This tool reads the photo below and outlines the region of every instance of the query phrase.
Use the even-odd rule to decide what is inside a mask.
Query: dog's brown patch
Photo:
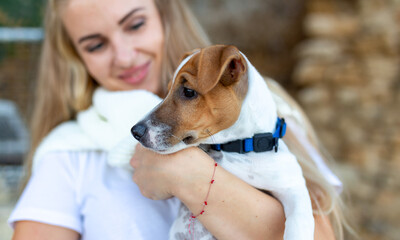
[[[245,60],[236,47],[229,46],[218,45],[202,49],[187,62],[179,71],[167,97],[162,104],[154,113],[157,120],[171,126],[171,133],[174,137],[170,139],[171,146],[183,139],[190,143],[197,142],[233,125],[236,121],[240,113],[242,103],[246,95],[248,87],[247,70],[247,65]],[[184,93],[185,89],[196,90],[197,96],[193,98],[187,98]]]

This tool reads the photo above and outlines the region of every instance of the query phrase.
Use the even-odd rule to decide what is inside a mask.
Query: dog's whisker
[[[179,140],[179,142],[183,142],[182,139],[179,138],[173,134],[171,134],[171,136]]]
[[[212,143],[215,143],[215,140],[212,133],[211,133],[209,129],[206,129],[205,131],[209,136],[211,139]]]

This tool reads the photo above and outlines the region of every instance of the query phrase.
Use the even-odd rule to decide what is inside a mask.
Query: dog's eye
[[[197,92],[195,90],[184,87],[183,86],[182,92],[182,96],[187,99],[192,99],[196,97],[197,97]]]

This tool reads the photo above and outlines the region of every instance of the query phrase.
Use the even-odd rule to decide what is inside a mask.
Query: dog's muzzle
[[[136,124],[131,128],[131,133],[133,137],[137,140],[145,147],[157,152],[164,152],[173,146],[173,142],[171,145],[171,127],[165,124],[157,122],[153,120],[148,119],[144,119]]]

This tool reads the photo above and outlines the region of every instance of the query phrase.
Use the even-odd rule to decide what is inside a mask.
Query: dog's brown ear
[[[235,46],[226,46],[219,45],[209,48],[204,49],[200,54],[199,73],[199,77],[198,88],[203,94],[213,89],[220,81],[224,86],[228,86],[234,83],[240,79],[242,74],[246,71],[246,66],[245,61],[243,57],[239,51]]]
[[[224,50],[223,54],[222,59],[225,59],[220,72],[219,80],[224,86],[228,86],[240,80],[240,76],[246,71],[246,66],[244,63],[244,59],[237,48],[233,46],[229,46]]]

